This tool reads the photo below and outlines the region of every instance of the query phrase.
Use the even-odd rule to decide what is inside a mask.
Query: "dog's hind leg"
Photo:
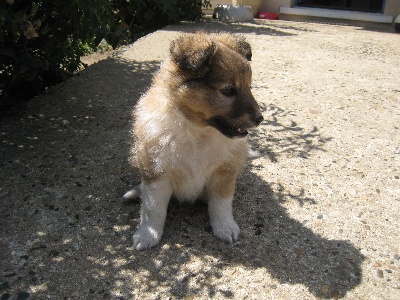
[[[141,206],[141,222],[139,227],[133,236],[133,247],[138,250],[143,250],[148,249],[158,244],[163,234],[163,229],[166,217],[168,204],[172,193],[172,188],[170,182],[165,179],[158,179],[157,181],[141,184],[142,201]]]
[[[240,228],[234,220],[232,212],[232,205],[237,175],[237,171],[235,169],[228,166],[223,166],[216,170],[210,180],[207,184],[206,187],[208,202],[208,208],[213,234],[218,238],[228,243],[232,243],[237,240],[240,232]]]

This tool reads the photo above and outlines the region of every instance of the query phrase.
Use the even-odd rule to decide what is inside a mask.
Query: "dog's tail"
[[[129,202],[135,200],[139,198],[141,194],[141,190],[140,185],[141,184],[137,185],[132,189],[125,193],[122,197],[123,202]]]

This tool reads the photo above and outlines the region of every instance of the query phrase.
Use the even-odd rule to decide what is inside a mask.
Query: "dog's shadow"
[[[266,182],[250,171],[246,171],[243,175],[246,179],[246,186],[238,185],[238,200],[245,193],[249,195],[257,195],[257,198],[250,200],[257,203],[254,206],[254,221],[253,226],[255,243],[258,244],[254,253],[253,265],[257,267],[265,267],[271,275],[282,283],[294,284],[299,283],[307,287],[311,293],[319,297],[327,298],[343,296],[361,282],[361,264],[363,257],[357,248],[352,245],[347,241],[341,240],[328,240],[315,233],[300,222],[290,217],[285,209],[281,204],[282,199],[290,198],[302,203],[313,201],[313,199],[307,198],[303,195],[292,195],[281,187],[278,193],[274,192]],[[246,204],[238,203],[239,208]]]

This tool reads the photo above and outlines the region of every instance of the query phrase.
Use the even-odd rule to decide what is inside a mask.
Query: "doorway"
[[[357,11],[368,12],[381,13],[383,12],[384,2],[386,0],[297,0],[297,6],[308,7],[323,8],[344,10]]]

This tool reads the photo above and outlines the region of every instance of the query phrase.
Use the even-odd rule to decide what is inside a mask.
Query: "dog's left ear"
[[[214,54],[216,50],[216,46],[206,35],[200,34],[192,35],[183,36],[176,40],[171,43],[170,52],[175,62],[182,70],[198,72],[205,73],[211,63]]]
[[[215,39],[218,42],[223,44],[229,48],[240,54],[243,57],[249,61],[251,61],[252,57],[252,52],[250,44],[247,42],[243,36],[230,34],[228,33],[223,32],[215,34],[211,34],[211,39]]]

